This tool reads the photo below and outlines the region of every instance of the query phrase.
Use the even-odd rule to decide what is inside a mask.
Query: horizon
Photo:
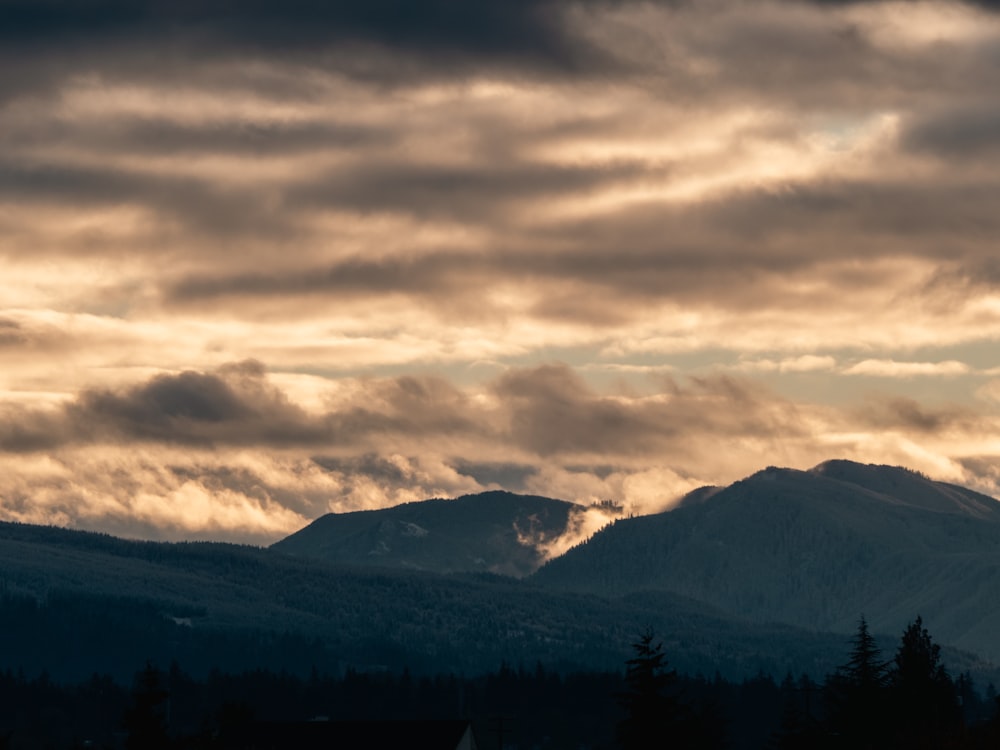
[[[450,502],[495,493],[520,497],[531,497],[573,505],[579,512],[557,536],[536,538],[530,536],[522,537],[519,529],[519,544],[537,551],[541,556],[542,564],[560,556],[570,549],[581,544],[617,520],[670,512],[679,507],[687,497],[707,489],[723,491],[738,483],[772,471],[786,471],[809,473],[833,463],[845,463],[864,468],[896,470],[912,474],[929,483],[950,485],[911,468],[897,465],[866,463],[834,458],[804,469],[771,465],[759,469],[726,485],[702,485],[672,499],[662,507],[654,510],[635,508],[606,499],[583,503],[556,497],[513,491],[499,487],[447,497],[428,497],[375,508],[341,511],[327,511],[313,518],[306,518],[302,526],[276,538],[253,541],[243,541],[209,537],[194,539],[166,539],[156,536],[139,536],[113,533],[99,529],[53,524],[37,524],[0,518],[0,523],[5,522],[28,525],[39,525],[50,528],[101,534],[131,542],[178,543],[200,542],[244,545],[264,550],[308,528],[326,516],[359,512],[371,512],[435,502]],[[618,512],[609,516],[607,505],[610,501]],[[985,494],[988,499],[1000,502],[1000,498]],[[954,485],[977,493],[976,488]]]
[[[728,484],[770,464],[805,470],[831,457],[903,467],[993,496],[1000,496],[1000,270],[993,242],[1000,231],[1000,108],[983,98],[996,77],[1000,8],[994,1],[708,0],[696,3],[581,0],[429,2],[410,13],[390,2],[363,9],[350,2],[173,3],[151,0],[125,3],[0,2],[0,397],[0,520],[57,525],[137,538],[267,543],[322,515],[498,489],[586,503],[609,498],[648,514],[700,486]]]

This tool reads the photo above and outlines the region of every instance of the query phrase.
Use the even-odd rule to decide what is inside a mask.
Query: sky
[[[662,511],[695,486],[731,482],[771,464],[804,469],[831,458],[900,465],[995,495],[1000,489],[1000,2],[838,2],[834,0],[367,0],[0,0],[0,518],[149,538],[271,543],[321,515],[500,488],[585,503],[611,498],[638,513]]]

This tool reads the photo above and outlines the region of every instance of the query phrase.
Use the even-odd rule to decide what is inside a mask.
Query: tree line
[[[953,679],[942,663],[940,646],[934,642],[919,615],[904,631],[893,657],[885,660],[862,615],[846,662],[819,684],[804,676],[797,682],[789,675],[782,684],[781,722],[762,746],[768,750],[886,750],[956,750],[1000,747],[1000,700],[992,683],[985,698],[978,693],[968,673]],[[664,737],[659,747],[698,750],[728,747],[731,739],[718,730],[726,716],[702,711],[683,700],[684,688],[675,671],[668,669],[661,644],[655,643],[652,633],[646,632],[633,646],[635,656],[627,662],[625,679],[628,689],[619,696],[626,715],[617,725],[617,742],[623,750],[649,749],[649,737]]]
[[[367,719],[382,720],[464,718],[473,722],[481,750],[499,749],[502,726],[505,748],[579,748],[632,750],[641,747],[683,748],[687,750],[774,750],[858,748],[973,749],[1000,747],[1000,729],[995,688],[989,684],[982,693],[967,674],[952,678],[942,663],[940,652],[920,618],[907,627],[892,658],[884,658],[862,617],[843,664],[820,683],[807,676],[786,675],[780,682],[766,673],[740,681],[677,674],[653,632],[640,634],[622,671],[559,673],[538,663],[533,666],[503,664],[493,672],[470,677],[452,673],[418,677],[407,671],[351,671],[332,676],[317,669],[307,676],[263,669],[230,674],[216,669],[203,678],[193,678],[177,663],[162,665],[149,662],[137,672],[131,686],[99,674],[80,684],[59,684],[44,674],[30,677],[17,669],[0,672],[0,748],[141,748],[145,750],[223,748],[231,731],[254,722]]]

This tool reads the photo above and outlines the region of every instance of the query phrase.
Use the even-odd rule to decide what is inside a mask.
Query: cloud
[[[1000,128],[1000,110],[981,105],[958,109],[952,108],[945,112],[931,113],[911,123],[903,136],[903,143],[906,147],[947,159],[971,159],[994,156],[1000,148],[1000,137],[996,134]]]
[[[397,0],[375,0],[362,6],[343,0],[329,2],[256,0],[235,5],[221,0],[182,4],[160,0],[79,2],[6,0],[0,7],[3,21],[0,36],[6,47],[22,55],[47,49],[71,55],[97,46],[130,51],[159,46],[179,57],[195,55],[207,59],[238,55],[254,58],[281,55],[296,58],[336,59],[341,65],[355,67],[358,75],[379,71],[388,59],[400,59],[397,73],[415,64],[442,74],[480,62],[514,68],[568,71],[601,62],[599,53],[566,28],[563,18],[566,4],[550,0],[487,1],[473,4],[434,0],[415,5]]]
[[[260,42],[271,53],[243,65],[241,35],[311,33],[328,25],[347,38],[388,39],[411,34],[398,51],[451,44],[444,38],[501,10],[491,3],[430,27],[394,28],[400,18],[306,3],[285,32],[276,6],[250,5],[243,20],[220,24],[228,5],[177,10],[162,4],[54,6],[52,20],[23,9],[26,39],[114,37],[175,17],[178,31],[231,41],[240,64],[192,54],[148,74],[119,60],[111,74],[85,67],[0,113],[15,138],[0,167],[0,193],[16,210],[0,216],[1,258],[29,247],[38,264],[30,284],[16,284],[23,302],[100,312],[133,324],[172,316],[314,323],[333,310],[353,319],[384,316],[343,347],[307,346],[316,336],[286,336],[287,352],[255,350],[221,331],[207,331],[192,349],[231,346],[219,359],[255,357],[290,367],[348,368],[443,361],[441,339],[454,340],[470,319],[494,323],[461,338],[495,342],[501,356],[516,356],[566,340],[569,346],[668,342],[675,347],[787,349],[797,357],[821,329],[832,346],[932,345],[983,336],[982,288],[948,310],[963,279],[975,278],[991,257],[997,186],[990,172],[970,174],[913,163],[906,134],[920,119],[968,109],[964,72],[984,76],[980,65],[918,49],[887,51],[874,42],[886,20],[866,10],[809,4],[589,4],[525,3],[504,7],[505,23],[586,39],[614,54],[656,50],[638,69],[584,70],[570,82],[455,67],[459,82],[416,74],[389,94],[377,81],[345,75],[334,61],[305,63],[282,45]],[[68,294],[44,269],[51,259],[83,270],[105,258],[101,293]],[[996,30],[965,7],[932,11],[975,21],[987,36]],[[941,81],[948,98],[926,101],[927,80]],[[205,369],[218,363],[203,356],[179,366]],[[927,282],[946,267],[955,274],[937,287]],[[424,9],[431,20],[443,5]]]
[[[263,367],[258,362],[249,361],[226,366],[213,373],[186,372],[156,375],[149,381],[117,391],[102,389],[83,391],[77,398],[58,407],[44,409],[12,408],[7,428],[0,437],[0,447],[9,451],[34,451],[78,444],[115,444],[132,440],[207,446],[215,444],[298,444],[314,442],[329,435],[328,429],[311,418],[265,380]]]
[[[796,432],[794,408],[787,404],[775,403],[750,384],[725,377],[697,378],[684,386],[668,379],[664,381],[664,391],[653,396],[636,398],[605,396],[594,393],[569,367],[550,365],[534,369],[512,371],[500,377],[492,388],[504,406],[511,436],[515,442],[539,455],[626,456],[677,448],[680,436],[701,433],[726,433],[735,438],[769,433],[777,428],[792,434]]]
[[[473,462],[459,456],[451,460],[457,473],[472,478],[480,487],[502,489],[509,491],[521,493],[527,490],[529,481],[539,473],[539,467],[528,463],[504,462]]]
[[[557,537],[549,537],[530,530],[515,529],[520,544],[533,547],[539,552],[543,561],[558,557],[573,547],[585,541],[606,526],[613,522],[617,514],[614,507],[592,506],[582,506],[570,513],[565,531]]]
[[[111,530],[133,536],[272,540],[324,512],[361,509],[498,487],[588,503],[611,498],[636,513],[663,510],[698,485],[727,483],[770,463],[806,467],[832,455],[907,464],[922,470],[956,466],[950,456],[981,455],[998,433],[995,417],[958,406],[930,407],[910,398],[873,398],[862,407],[834,408],[793,402],[745,378],[660,376],[643,391],[599,390],[563,363],[508,370],[484,382],[460,385],[435,377],[340,378],[303,400],[286,391],[297,383],[268,372],[259,362],[243,361],[204,372],[161,373],[115,389],[94,389],[44,407],[6,401],[0,433],[0,513],[4,518]]]
[[[865,410],[858,415],[870,426],[883,429],[897,429],[904,432],[933,433],[944,435],[953,430],[965,428],[965,431],[974,432],[979,423],[971,409],[957,405],[932,407],[922,404],[914,399],[897,397],[876,400],[872,399]]]
[[[802,355],[797,357],[792,357],[779,360],[766,359],[741,361],[735,368],[742,371],[759,372],[799,373],[833,370],[836,366],[836,359],[828,355]]]
[[[250,361],[229,366],[210,374],[187,371],[174,375],[160,375],[148,382],[119,393],[107,391],[92,391],[84,393],[78,403],[68,409],[67,417],[79,434],[108,432],[115,439],[135,439],[196,444],[203,443],[254,444],[311,443],[329,436],[328,430],[292,403],[279,391],[265,383],[263,367],[259,363]]]
[[[852,365],[844,369],[844,374],[894,378],[907,378],[921,376],[957,376],[966,374],[970,372],[969,366],[962,362],[951,360],[939,362],[898,362],[894,360],[885,360],[867,359]]]
[[[1000,404],[1000,380],[994,379],[989,381],[976,390],[976,395],[978,398]]]
[[[1000,496],[1000,470],[995,455],[978,455],[959,458],[957,462],[963,470],[961,479],[964,484],[994,497]]]
[[[187,2],[0,2],[0,354],[1,511],[9,517],[56,520],[179,537],[214,528],[232,538],[263,539],[318,513],[499,486],[581,500],[615,498],[646,509],[666,507],[689,483],[724,483],[771,463],[807,467],[834,456],[907,464],[936,475],[979,481],[959,460],[996,454],[996,415],[985,362],[1000,325],[996,252],[1000,191],[989,104],[1000,26],[994,3],[776,2],[433,1],[192,3]]]
[[[31,451],[66,444],[113,444],[128,440],[207,447],[254,445],[264,447],[353,446],[438,439],[447,442],[462,440],[507,441],[536,455],[589,455],[626,456],[671,441],[682,431],[690,430],[695,415],[702,411],[702,427],[748,435],[767,428],[776,418],[785,429],[793,430],[794,412],[775,411],[765,395],[746,383],[726,378],[702,378],[683,386],[667,379],[665,392],[649,397],[606,396],[595,392],[565,364],[507,371],[490,384],[480,399],[439,378],[406,376],[375,380],[355,380],[324,413],[308,412],[270,382],[262,364],[254,360],[227,365],[207,374],[193,371],[157,375],[145,382],[116,390],[87,390],[57,409],[13,409],[1,445],[7,451]]]

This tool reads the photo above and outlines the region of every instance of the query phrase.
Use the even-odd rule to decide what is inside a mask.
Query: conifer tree
[[[939,645],[934,644],[919,615],[904,631],[890,677],[895,719],[897,744],[914,749],[944,747],[947,738],[957,734],[961,718],[954,684],[941,662]]]
[[[651,747],[650,738],[656,738],[656,744],[669,748],[671,735],[676,735],[681,718],[677,698],[674,692],[677,678],[675,671],[667,669],[662,643],[654,643],[654,634],[647,629],[632,646],[635,655],[626,662],[626,690],[618,696],[619,703],[627,714],[617,725],[616,732],[620,746],[625,750]]]
[[[887,733],[887,688],[889,681],[889,663],[885,662],[863,615],[860,619],[849,659],[827,683],[827,699],[830,710],[830,724],[833,732],[853,748],[873,748],[883,746],[883,740]]]

